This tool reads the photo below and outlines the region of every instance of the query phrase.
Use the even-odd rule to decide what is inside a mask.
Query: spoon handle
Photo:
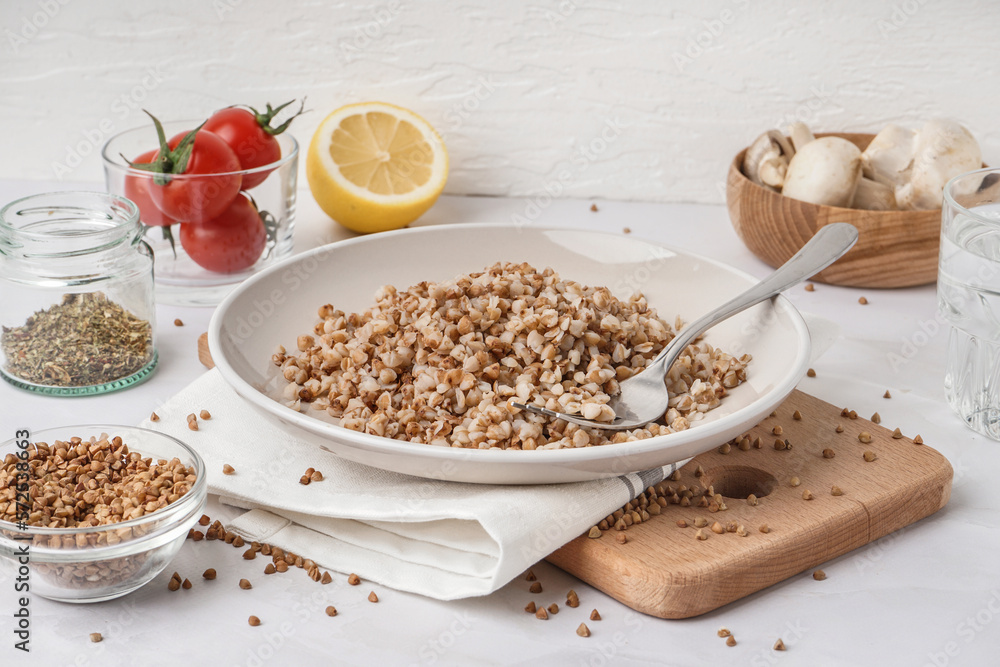
[[[665,374],[674,359],[668,360],[674,350],[681,351],[705,331],[718,323],[799,283],[823,270],[845,254],[858,240],[858,230],[850,223],[833,223],[822,227],[795,255],[761,282],[683,328],[678,335],[648,367],[666,362]]]

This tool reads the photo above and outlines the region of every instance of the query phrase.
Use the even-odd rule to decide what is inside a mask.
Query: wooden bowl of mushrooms
[[[854,249],[813,279],[820,282],[853,287],[888,288],[920,285],[936,281],[943,187],[952,177],[983,166],[978,143],[966,129],[952,120],[934,119],[915,131],[891,124],[877,134],[831,133],[814,135],[802,122],[790,125],[788,138],[776,129],[766,132],[734,158],[727,178],[727,205],[734,229],[749,249],[759,258],[774,268],[783,264],[825,224],[848,221],[859,229],[859,240]]]

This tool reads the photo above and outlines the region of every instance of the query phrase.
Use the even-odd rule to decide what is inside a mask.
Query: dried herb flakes
[[[20,327],[4,327],[0,341],[5,356],[7,373],[34,384],[65,387],[78,387],[103,384],[131,375],[148,363],[153,352],[151,323],[135,316],[100,292],[80,294],[65,294],[61,303],[35,313]]]

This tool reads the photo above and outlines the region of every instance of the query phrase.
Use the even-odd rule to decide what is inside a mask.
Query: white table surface
[[[12,613],[17,600],[10,577],[0,583],[0,664],[76,665],[199,664],[227,665],[394,664],[573,664],[896,665],[996,665],[1000,660],[1000,571],[993,558],[1000,552],[1000,446],[968,430],[943,401],[942,382],[947,332],[936,326],[934,286],[890,291],[860,290],[818,285],[812,294],[796,287],[788,295],[799,308],[836,320],[844,334],[814,365],[818,377],[805,379],[799,388],[837,405],[847,405],[865,417],[878,410],[885,425],[920,434],[951,461],[956,475],[950,504],[932,517],[823,565],[829,579],[816,583],[807,572],[701,617],[674,622],[641,615],[544,562],[533,567],[546,592],[535,597],[521,577],[488,597],[443,603],[373,585],[348,586],[344,575],[321,587],[297,572],[265,578],[262,561],[244,562],[240,551],[218,542],[186,543],[173,563],[149,585],[117,601],[75,607],[32,596],[32,652],[27,656],[14,648]],[[444,197],[420,224],[509,220],[517,213],[537,224],[620,231],[626,226],[639,237],[710,255],[761,277],[770,270],[747,251],[733,232],[724,207],[604,202],[592,213],[589,201]],[[208,326],[212,308],[157,307],[160,366],[149,382],[122,392],[99,397],[59,399],[34,395],[0,382],[0,433],[6,440],[17,429],[92,422],[136,423],[204,371],[196,356],[196,339]],[[301,192],[296,249],[350,236],[320,213],[307,191]],[[50,183],[0,181],[1,201],[53,188]],[[521,609],[531,598],[559,602],[561,612],[543,623]],[[195,583],[190,591],[168,592],[166,584],[174,569]],[[740,643],[729,648],[715,635],[721,625],[731,629]],[[224,520],[234,514],[211,498],[208,513]],[[580,593],[579,609],[562,606],[569,587]],[[209,566],[219,570],[218,580],[204,584],[199,574]],[[585,620],[593,636],[581,639],[573,631]],[[770,649],[779,636],[789,649],[783,654]],[[237,588],[241,576],[254,582],[251,592]],[[591,623],[587,617],[597,607],[605,620]],[[338,607],[336,619],[322,613],[329,603]],[[250,613],[263,619],[260,627],[247,626]],[[91,644],[90,632],[103,632],[104,642]],[[378,605],[365,599],[372,588],[380,595]],[[863,294],[870,305],[857,304]]]

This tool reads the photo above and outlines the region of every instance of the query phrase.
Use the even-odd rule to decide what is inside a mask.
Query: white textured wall
[[[543,1],[503,0],[345,2],[250,0],[1,0],[0,7],[0,178],[99,180],[102,174],[96,148],[108,133],[141,124],[140,105],[167,119],[200,116],[237,101],[258,104],[308,95],[311,114],[296,122],[295,135],[306,143],[322,116],[343,103],[379,99],[410,107],[430,120],[443,134],[451,155],[450,193],[530,196],[546,190],[566,196],[662,201],[722,202],[721,186],[730,157],[762,130],[798,117],[820,130],[876,130],[890,120],[915,125],[930,115],[948,115],[962,120],[981,141],[988,162],[1000,164],[1000,5],[990,1],[899,0],[891,3],[853,0],[839,2],[724,0]]]

